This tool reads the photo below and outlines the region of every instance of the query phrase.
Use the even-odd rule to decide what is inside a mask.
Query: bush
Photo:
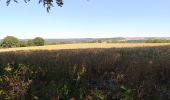
[[[19,47],[20,46],[19,41],[16,37],[10,36],[8,36],[4,38],[1,44],[2,47],[6,48]]]
[[[35,46],[43,46],[45,42],[45,40],[44,39],[40,37],[37,37],[32,40],[32,41]]]

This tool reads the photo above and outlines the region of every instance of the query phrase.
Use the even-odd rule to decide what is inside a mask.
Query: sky
[[[170,0],[64,0],[64,4],[63,7],[54,6],[48,14],[45,8],[40,4],[38,4],[38,0],[32,0],[28,3],[24,3],[24,0],[19,0],[19,3],[10,2],[12,3],[8,6],[6,6],[5,0],[0,0],[0,40],[6,36],[14,36],[18,38],[23,39],[33,38],[39,36],[45,38],[55,38],[59,39],[68,38],[101,38],[124,37],[170,37]]]

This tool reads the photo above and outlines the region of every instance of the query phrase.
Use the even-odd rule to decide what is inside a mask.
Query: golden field
[[[161,46],[165,46],[169,45],[170,47],[170,43],[77,43],[75,44],[66,44],[52,45],[38,46],[28,47],[24,47],[12,48],[0,49],[0,52],[13,51],[28,50],[54,50],[69,49],[80,49],[95,48],[126,48],[141,47],[148,47]]]

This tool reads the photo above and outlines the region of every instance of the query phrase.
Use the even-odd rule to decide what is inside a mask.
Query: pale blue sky
[[[18,0],[21,2],[17,4],[12,2],[8,8],[5,3],[6,0],[0,0],[0,38],[4,38],[5,36],[10,35],[15,36],[19,38],[32,38],[38,36],[45,38],[84,38],[119,37],[170,37],[170,0],[88,0],[90,1],[84,0],[64,0],[64,7],[56,7],[58,6],[53,7],[49,14],[44,7],[40,4],[38,4],[38,0],[33,0],[27,4],[23,3],[24,0]]]

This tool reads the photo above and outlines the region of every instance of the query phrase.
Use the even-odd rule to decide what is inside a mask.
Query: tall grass
[[[38,80],[36,84],[43,83],[39,86],[45,87],[52,83],[50,82],[59,82],[59,80],[63,80],[65,76],[64,74],[59,74],[61,75],[56,74],[64,69],[69,70],[74,66],[81,68],[81,66],[84,66],[86,70],[84,79],[83,84],[84,89],[83,96],[84,98],[93,99],[97,98],[106,100],[106,98],[110,100],[127,98],[127,100],[133,99],[136,100],[166,100],[170,99],[170,46],[161,46],[157,47],[147,47],[125,48],[91,49],[79,49],[57,50],[44,50],[26,51],[10,52],[6,52],[0,53],[0,66],[5,66],[8,62],[11,66],[16,67],[20,65],[18,64],[23,64],[31,66],[35,66],[43,71],[44,70],[46,74],[42,77],[43,73],[36,79]],[[34,92],[40,97],[43,97],[47,92],[40,93],[43,91],[39,91],[37,87],[32,89],[37,89],[38,92]],[[58,76],[58,79],[54,78]],[[44,84],[47,82],[50,84]],[[50,96],[53,96],[52,92]]]

